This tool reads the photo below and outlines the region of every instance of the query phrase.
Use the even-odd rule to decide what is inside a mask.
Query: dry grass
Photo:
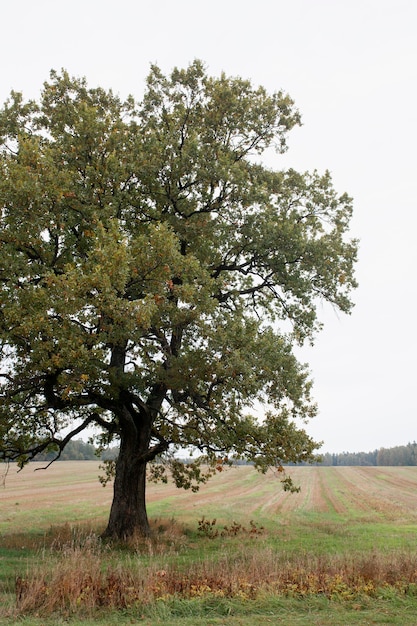
[[[303,491],[290,497],[280,490],[273,475],[259,477],[251,468],[233,468],[192,496],[164,485],[150,486],[148,497],[152,511],[154,539],[133,539],[129,546],[109,546],[99,540],[108,511],[105,501],[112,493],[96,484],[96,464],[85,462],[51,468],[53,473],[30,472],[14,476],[0,492],[0,504],[4,513],[0,521],[1,541],[10,574],[3,574],[4,607],[0,611],[0,621],[6,613],[18,621],[26,614],[39,614],[41,620],[57,615],[94,616],[95,612],[144,607],[150,610],[161,605],[160,600],[192,599],[191,605],[207,599],[231,598],[242,602],[279,595],[291,598],[312,597],[351,599],[361,596],[379,598],[381,593],[417,595],[417,554],[414,548],[417,516],[416,502],[410,499],[417,487],[417,468],[294,468],[294,479],[302,485]],[[11,595],[16,573],[16,605]],[[69,509],[73,526],[64,523],[69,513]],[[175,512],[177,521],[164,520]],[[80,514],[73,517],[75,505]],[[235,523],[236,512],[243,512]],[[213,518],[223,520],[220,525]]]
[[[182,530],[176,523],[159,526],[165,541],[141,541],[122,557],[114,558],[114,547],[105,546],[94,534],[71,536],[69,544],[58,537],[53,545],[40,554],[38,564],[16,579],[16,615],[35,613],[42,616],[58,613],[62,615],[90,615],[101,609],[123,609],[148,605],[159,599],[207,597],[253,599],[269,593],[300,597],[321,593],[330,598],[352,599],[361,595],[376,596],[380,588],[389,587],[401,593],[415,594],[417,590],[417,555],[399,552],[388,557],[381,554],[341,556],[286,555],[258,542],[252,548],[247,545],[236,548],[236,541],[225,539],[223,556],[219,558],[205,558],[182,567],[166,558],[169,552],[177,549],[183,539]],[[154,558],[144,560],[146,554]]]

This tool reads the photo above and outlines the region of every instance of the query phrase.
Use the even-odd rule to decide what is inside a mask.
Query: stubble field
[[[296,467],[289,470],[294,482],[302,487],[298,495],[282,492],[277,474],[260,475],[250,467],[235,467],[218,474],[196,494],[160,484],[148,486],[148,511],[155,534],[153,541],[139,541],[128,548],[102,546],[96,535],[104,528],[112,497],[111,485],[103,488],[98,481],[98,462],[57,462],[45,471],[32,463],[18,474],[12,465],[0,490],[0,593],[4,608],[0,610],[0,623],[33,625],[66,623],[101,624],[241,624],[417,624],[417,467]]]

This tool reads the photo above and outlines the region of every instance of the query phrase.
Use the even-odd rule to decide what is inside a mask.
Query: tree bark
[[[124,541],[136,535],[145,536],[150,536],[150,528],[146,508],[146,474],[147,460],[144,460],[150,439],[150,429],[143,425],[139,432],[136,428],[128,429],[121,434],[120,450],[116,465],[113,499],[108,524],[103,537]]]

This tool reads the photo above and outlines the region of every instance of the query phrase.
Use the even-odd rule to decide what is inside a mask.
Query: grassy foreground
[[[291,473],[302,488],[301,494],[291,495],[281,491],[276,475],[261,476],[248,467],[233,468],[218,475],[197,494],[179,491],[169,486],[151,485],[148,492],[149,512],[154,529],[153,540],[132,542],[129,547],[104,545],[96,537],[105,524],[112,493],[97,482],[98,466],[93,462],[61,462],[44,471],[33,471],[34,464],[17,474],[12,466],[0,494],[0,623],[52,626],[58,624],[91,624],[240,625],[278,623],[289,625],[417,624],[417,468],[295,468]]]

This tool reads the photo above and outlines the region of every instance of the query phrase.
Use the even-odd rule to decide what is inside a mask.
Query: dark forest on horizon
[[[324,453],[318,456],[317,465],[330,466],[417,466],[417,442],[407,443],[409,444],[387,448],[381,448],[366,452],[356,452]],[[79,439],[69,442],[65,449],[57,460],[65,461],[76,460],[112,460],[117,457],[118,447],[113,447],[98,454],[94,444]],[[52,461],[56,456],[56,452],[52,450],[36,456],[36,461]],[[246,464],[241,459],[236,464]],[[184,463],[188,460],[184,458]]]

